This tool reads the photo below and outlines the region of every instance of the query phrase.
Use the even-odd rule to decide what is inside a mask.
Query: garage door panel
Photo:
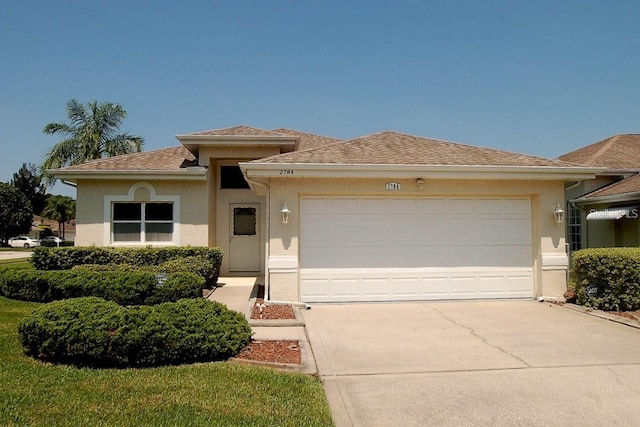
[[[302,299],[306,301],[337,301],[470,298],[530,298],[533,292],[530,205],[529,199],[491,198],[485,199],[325,198],[303,198],[301,210],[301,263],[300,278]]]
[[[415,215],[417,207],[416,204],[416,200],[412,199],[392,199],[390,205],[390,210],[392,214],[399,215]]]
[[[362,293],[361,284],[362,286],[361,280],[354,278],[337,278],[332,280],[332,284],[331,288],[332,292],[332,296],[338,299],[342,299],[346,298],[348,299],[355,298],[359,297]]]
[[[389,280],[386,278],[364,278],[361,280],[362,284],[362,294],[364,298],[384,299],[384,298],[388,297],[390,291]]]

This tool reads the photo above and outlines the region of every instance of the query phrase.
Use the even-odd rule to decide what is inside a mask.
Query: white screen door
[[[230,232],[229,255],[229,272],[260,272],[260,255],[259,208],[259,204],[230,204]]]

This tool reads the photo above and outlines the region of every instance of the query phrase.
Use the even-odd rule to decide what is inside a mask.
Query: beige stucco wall
[[[268,260],[271,273],[268,278],[272,300],[300,300],[297,269],[291,267],[293,260],[298,260],[300,222],[300,199],[305,196],[356,196],[401,197],[528,197],[531,201],[532,227],[532,262],[534,269],[534,296],[562,296],[566,287],[565,224],[556,224],[553,215],[553,209],[557,204],[564,205],[564,181],[500,180],[427,180],[422,188],[418,188],[415,179],[322,179],[288,177],[284,178],[272,178],[270,182],[270,239],[268,243]],[[292,212],[287,226],[282,224],[280,210],[285,200]],[[399,182],[402,190],[393,192],[385,191],[385,184],[390,181]]]
[[[208,246],[208,194],[206,181],[165,181],[113,180],[104,181],[94,180],[79,180],[77,188],[76,236],[75,245],[80,246],[94,245],[99,246],[108,246],[112,243],[105,240],[105,229],[111,226],[105,221],[104,214],[105,196],[121,196],[125,201],[133,185],[151,185],[155,191],[157,200],[162,200],[162,196],[179,196],[180,204],[180,234],[179,245]]]

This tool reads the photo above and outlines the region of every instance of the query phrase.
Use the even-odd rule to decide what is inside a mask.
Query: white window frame
[[[105,244],[113,246],[168,246],[179,245],[180,239],[180,195],[158,195],[155,189],[151,184],[144,182],[139,182],[134,184],[130,187],[127,195],[104,195],[104,221],[103,225],[104,233],[104,240]],[[144,236],[144,227],[141,227],[141,237],[139,241],[115,241],[113,231],[113,221],[112,219],[114,203],[139,203],[143,205],[147,203],[171,203],[173,207],[173,228],[172,239],[169,241],[145,241]],[[149,192],[149,200],[135,200],[135,192],[142,187]],[[145,209],[142,205],[140,209]],[[144,216],[144,210],[141,215]]]

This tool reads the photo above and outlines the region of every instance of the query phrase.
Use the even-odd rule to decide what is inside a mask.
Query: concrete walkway
[[[526,301],[316,305],[303,313],[308,333],[336,426],[420,426],[425,425],[448,426],[568,426],[637,425],[640,412],[640,330],[551,304]]]
[[[13,251],[9,250],[7,251],[0,251],[0,260],[8,260],[27,259],[31,257],[33,252],[29,251]]]

